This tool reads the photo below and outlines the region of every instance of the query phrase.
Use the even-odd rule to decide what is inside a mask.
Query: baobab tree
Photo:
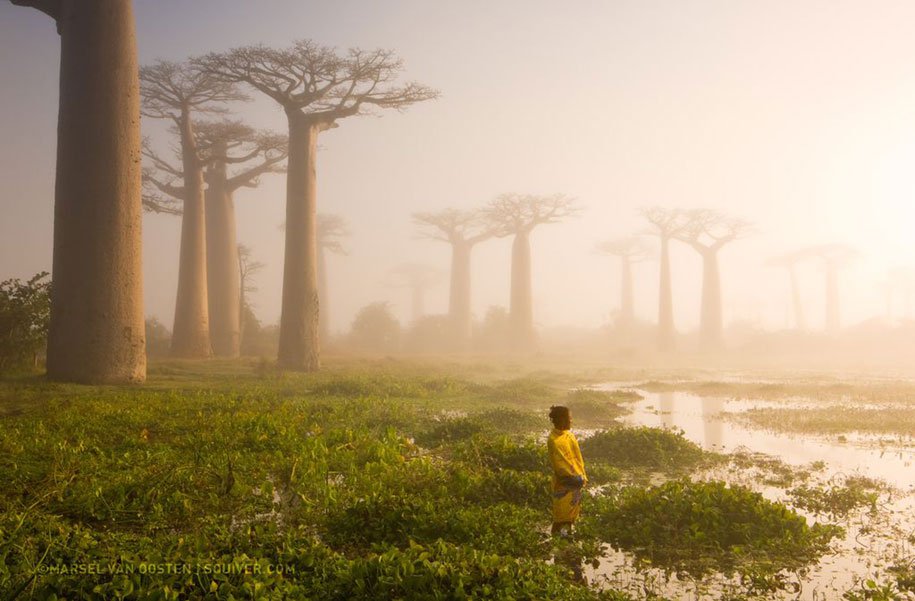
[[[437,91],[414,83],[395,84],[403,64],[390,50],[365,51],[353,48],[343,55],[309,41],[300,41],[286,49],[273,49],[261,45],[236,48],[223,53],[211,53],[196,60],[195,64],[205,72],[228,83],[244,83],[278,103],[287,115],[289,130],[289,153],[287,178],[286,237],[278,364],[285,368],[312,371],[320,368],[319,327],[319,293],[317,287],[317,237],[316,168],[317,139],[320,133],[337,126],[340,119],[362,114],[371,107],[403,110],[413,104],[435,98]]]
[[[494,235],[501,237],[514,235],[512,250],[510,304],[509,311],[511,344],[517,348],[531,347],[535,340],[533,320],[530,241],[530,235],[537,226],[556,223],[579,213],[573,199],[562,194],[542,195],[503,194],[489,203],[483,211],[484,216],[493,229]]]
[[[259,330],[259,324],[253,312],[252,306],[248,299],[250,294],[257,291],[257,287],[254,283],[253,277],[266,266],[263,262],[253,259],[251,250],[248,246],[238,243],[237,248],[237,262],[239,287],[238,291],[239,299],[238,305],[240,310],[241,336],[241,341],[245,340],[248,335]]]
[[[224,103],[244,99],[233,84],[216,78],[188,64],[160,61],[140,69],[142,112],[144,116],[172,121],[179,140],[181,167],[175,167],[150,151],[146,153],[155,168],[181,180],[182,220],[177,292],[171,351],[174,356],[189,358],[205,358],[211,354],[207,290],[204,178],[203,174],[206,163],[195,130],[195,113],[225,113]]]
[[[51,379],[88,383],[119,383],[144,381],[146,373],[145,328],[142,299],[140,130],[139,93],[134,15],[131,0],[84,0],[76,3],[59,0],[12,0],[13,4],[35,8],[54,19],[61,39],[60,83],[54,217],[51,306],[47,353],[47,373]]]
[[[494,232],[480,212],[454,209],[447,209],[437,212],[415,212],[413,218],[423,237],[447,243],[451,246],[451,259],[449,305],[449,316],[456,342],[460,348],[465,348],[470,340],[472,328],[471,293],[471,252],[475,245],[493,236]]]
[[[261,174],[280,172],[287,153],[285,136],[269,132],[257,131],[237,121],[197,122],[194,133],[196,153],[199,164],[205,168],[204,177],[207,183],[205,194],[204,226],[201,233],[205,240],[205,280],[203,289],[206,294],[209,336],[214,354],[221,357],[238,357],[240,349],[239,294],[234,194],[240,187],[257,187]],[[144,184],[158,195],[144,193],[144,206],[151,211],[181,214],[176,205],[184,201],[186,188],[178,182],[184,179],[183,171],[155,154],[148,146],[144,144],[144,153],[157,169],[144,169]]]
[[[674,322],[671,276],[669,249],[670,241],[678,235],[684,227],[685,221],[683,211],[676,209],[669,209],[661,207],[651,207],[641,211],[642,216],[647,220],[650,226],[646,234],[658,236],[660,244],[659,257],[660,262],[659,277],[658,336],[658,346],[660,351],[665,352],[674,350],[676,333]]]
[[[723,326],[722,293],[718,254],[724,246],[748,234],[751,227],[747,221],[729,216],[710,209],[696,209],[685,212],[685,223],[675,237],[679,240],[689,245],[701,256],[703,263],[702,289],[700,319],[700,342],[706,349],[714,349],[720,347],[722,340]]]
[[[350,233],[346,220],[342,216],[331,214],[318,214],[316,234],[317,238],[318,265],[317,270],[320,312],[319,321],[319,331],[320,339],[325,340],[329,339],[329,310],[326,255],[328,252],[343,255],[348,254],[342,243],[342,239],[348,237]]]
[[[597,251],[602,254],[619,257],[621,266],[620,299],[620,316],[618,324],[623,331],[630,331],[635,322],[633,286],[632,264],[648,258],[652,252],[643,238],[636,236],[632,236],[606,241],[598,245]]]
[[[443,273],[438,269],[428,265],[413,263],[404,263],[390,270],[385,283],[389,287],[407,288],[411,294],[411,319],[413,323],[418,322],[425,314],[425,295],[427,291],[441,280]]]
[[[806,323],[797,275],[797,264],[810,258],[810,254],[806,251],[796,251],[772,258],[767,261],[767,265],[771,266],[784,268],[788,272],[791,294],[793,315],[795,328],[799,331],[806,330]]]
[[[240,352],[241,323],[240,289],[234,195],[241,187],[258,187],[261,175],[283,171],[282,164],[288,154],[286,137],[272,132],[260,132],[236,122],[201,123],[199,131],[207,166],[204,176],[207,182],[205,219],[206,229],[207,291],[211,341],[214,355],[221,357],[238,357]],[[235,169],[228,171],[231,164]]]
[[[840,303],[838,279],[840,270],[848,265],[859,253],[851,247],[841,244],[828,244],[810,247],[804,251],[810,255],[820,259],[826,275],[825,316],[825,327],[827,334],[836,335],[840,329]]]

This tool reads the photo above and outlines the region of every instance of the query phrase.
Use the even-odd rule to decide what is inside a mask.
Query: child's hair
[[[549,416],[556,429],[563,430],[568,430],[570,427],[570,415],[568,407],[564,406],[551,406]]]

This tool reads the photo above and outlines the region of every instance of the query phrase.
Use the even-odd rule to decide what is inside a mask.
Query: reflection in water
[[[915,486],[915,470],[910,469],[915,457],[915,448],[907,446],[893,448],[879,447],[873,437],[860,437],[864,444],[855,444],[859,437],[848,436],[844,442],[835,437],[781,433],[747,427],[724,418],[723,413],[745,411],[754,407],[781,406],[770,402],[701,397],[693,394],[678,392],[655,393],[638,390],[644,399],[630,405],[632,413],[623,419],[633,425],[658,426],[671,427],[683,430],[687,438],[707,448],[728,453],[740,448],[776,456],[789,463],[799,465],[821,460],[825,461],[830,471],[878,477],[905,490]]]
[[[704,442],[706,447],[715,450],[721,450],[724,444],[723,440],[724,424],[719,414],[724,410],[724,400],[719,397],[703,397],[701,400],[702,412],[702,416],[704,424]]]
[[[673,428],[673,413],[675,392],[668,392],[662,392],[658,394],[659,405],[659,409],[662,427],[667,428]]]

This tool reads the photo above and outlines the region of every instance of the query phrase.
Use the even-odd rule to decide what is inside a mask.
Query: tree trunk
[[[63,2],[57,25],[61,36],[60,85],[50,330],[48,335],[47,368],[50,379],[96,384],[138,382],[145,380],[146,364],[141,255],[141,196],[139,88],[134,19],[131,0],[71,0]]]
[[[717,349],[721,346],[722,340],[723,323],[720,274],[717,251],[710,249],[702,253],[703,263],[703,276],[700,321],[700,340],[703,347],[709,350]]]
[[[523,349],[533,344],[534,340],[532,305],[531,262],[529,232],[522,230],[515,234],[512,249],[510,307],[511,342],[516,348]]]
[[[206,232],[203,177],[202,168],[198,160],[193,125],[189,112],[185,110],[180,123],[185,195],[183,206],[177,296],[171,347],[171,354],[176,357],[187,358],[208,358],[211,353],[209,329],[207,282]]]
[[[802,331],[806,329],[806,322],[804,314],[803,307],[800,295],[800,290],[795,267],[792,264],[789,268],[791,288],[795,322],[795,326],[798,331]]]
[[[241,300],[239,263],[236,234],[236,223],[233,196],[226,182],[226,167],[224,163],[217,163],[208,170],[205,214],[206,222],[207,293],[211,342],[214,356],[233,358],[240,356],[240,336]]]
[[[324,341],[328,341],[330,337],[329,314],[329,307],[327,281],[327,275],[326,252],[323,246],[319,245],[317,249],[318,262],[317,269],[317,280],[319,299],[319,338]]]
[[[633,279],[632,274],[631,261],[628,256],[621,256],[621,284],[620,317],[620,326],[625,330],[630,330],[635,322],[634,309]]]
[[[835,265],[829,264],[826,267],[826,332],[833,335],[838,334],[840,327],[839,298],[838,287],[838,269]]]
[[[317,371],[320,366],[319,333],[319,302],[317,284],[316,202],[316,146],[318,127],[290,112],[289,157],[287,171],[286,236],[278,363],[283,368],[306,371]]]
[[[472,332],[471,309],[471,257],[472,245],[465,243],[454,243],[452,247],[452,256],[450,290],[449,297],[449,313],[454,331],[455,341],[459,349],[468,349]]]
[[[661,245],[660,254],[659,310],[658,323],[658,338],[659,350],[663,352],[673,350],[675,343],[675,336],[672,295],[669,249],[669,239],[662,236],[660,240]]]

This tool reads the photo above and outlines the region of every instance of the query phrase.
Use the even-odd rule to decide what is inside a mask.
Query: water
[[[631,425],[681,429],[688,439],[709,450],[726,453],[742,450],[769,455],[795,466],[806,466],[821,461],[826,466],[819,470],[818,483],[841,480],[842,476],[865,476],[882,480],[894,488],[881,496],[879,516],[875,517],[861,513],[839,524],[848,531],[846,538],[835,543],[835,553],[825,557],[799,581],[800,591],[784,594],[779,597],[812,601],[842,598],[842,593],[862,580],[886,573],[886,568],[900,559],[910,559],[915,553],[907,539],[915,530],[915,471],[911,468],[915,457],[915,441],[888,446],[876,436],[850,435],[844,438],[776,432],[746,426],[732,419],[733,415],[755,408],[786,407],[796,408],[815,405],[801,400],[787,403],[706,397],[680,392],[652,392],[636,390],[643,398],[627,405],[632,412],[620,420]],[[635,593],[648,589],[674,599],[696,599],[720,595],[721,588],[714,585],[672,579],[666,583],[658,573],[636,573],[626,555],[610,551],[607,562],[590,576]],[[704,475],[753,487],[772,500],[786,501],[784,489],[754,483],[750,477],[731,472]],[[810,524],[817,520],[814,516],[806,515]],[[619,389],[617,384],[602,388]]]
[[[902,490],[912,490],[915,486],[915,471],[911,467],[915,461],[915,446],[888,446],[877,437],[863,436],[847,436],[846,440],[813,435],[788,434],[744,426],[726,418],[725,413],[737,413],[755,408],[787,407],[784,402],[733,400],[717,397],[703,397],[683,392],[665,392],[655,393],[639,390],[643,400],[627,404],[633,412],[621,419],[627,424],[681,429],[687,438],[707,449],[722,452],[732,452],[742,448],[775,456],[792,465],[802,465],[824,460],[829,471],[881,479]],[[798,402],[789,404],[793,408],[810,406],[814,404]]]

